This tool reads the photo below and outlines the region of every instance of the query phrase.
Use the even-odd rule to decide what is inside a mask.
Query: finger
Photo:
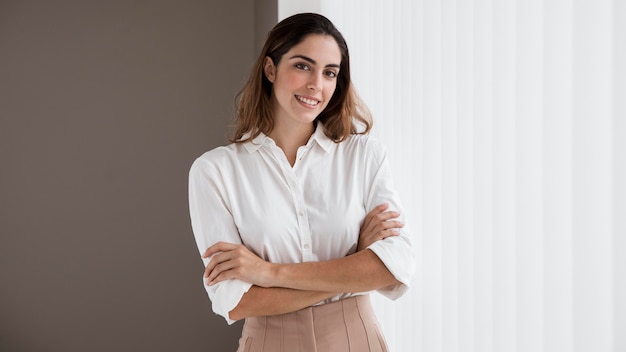
[[[207,279],[209,287],[210,286],[212,286],[220,282],[234,278],[235,278],[235,275],[233,274],[234,270],[229,270],[223,272],[216,276],[213,280],[209,281]]]
[[[215,267],[221,263],[229,260],[232,258],[232,254],[229,252],[224,252],[218,254],[213,257],[207,265],[205,269],[204,277],[208,277],[211,272],[212,271],[213,271]]]
[[[401,214],[399,212],[395,211],[386,211],[388,212],[381,213],[375,216],[375,220],[378,221],[385,221],[396,218],[400,217]]]
[[[239,245],[235,244],[226,242],[219,242],[209,247],[202,256],[204,258],[210,257],[212,255],[218,252],[222,252],[229,251],[234,249]]]
[[[381,227],[381,224],[385,224],[386,222],[390,222],[391,220],[400,216],[400,213],[391,211],[390,212],[386,212],[376,215],[374,219],[366,226],[362,229],[366,232],[377,232],[383,229],[390,228],[385,226]]]
[[[398,217],[401,215],[397,212],[385,212],[383,213],[377,214],[370,222],[367,226],[364,227],[365,230],[372,230],[382,223]]]
[[[400,234],[400,232],[396,230],[392,229],[388,230],[386,230],[381,232],[381,239],[383,239],[383,240],[389,237],[399,236]]]
[[[377,229],[379,231],[391,229],[400,229],[404,227],[404,223],[394,220],[387,220],[389,221],[385,221],[378,224]]]
[[[394,229],[391,229],[387,230],[381,231],[377,233],[376,240],[383,240],[389,237],[392,237],[400,235],[400,231]]]
[[[391,229],[387,230],[381,231],[370,237],[367,242],[361,241],[359,244],[359,250],[361,250],[368,247],[372,244],[380,240],[383,240],[387,238],[400,235],[400,232],[394,229]]]
[[[225,280],[224,275],[230,271],[224,271],[226,272],[221,272],[220,274],[213,278],[208,278],[205,280],[207,285],[210,286],[212,286],[220,282]]]
[[[366,216],[364,220],[363,227],[367,227],[375,216],[383,212],[388,208],[389,204],[388,203],[385,203],[378,205],[371,210]]]
[[[368,214],[369,215],[375,215],[384,212],[389,206],[389,204],[387,203],[382,203],[373,208]]]
[[[232,260],[231,260],[224,262],[217,265],[210,273],[207,277],[206,281],[211,285],[216,283],[216,278],[220,276],[224,276],[224,274],[230,271],[236,267],[236,266]]]
[[[212,255],[216,253],[221,252],[232,250],[236,245],[231,243],[225,242],[218,242],[207,248],[205,252],[202,256],[204,258],[210,257]]]
[[[372,237],[379,239],[386,237],[390,233],[393,231],[395,233],[400,233],[399,228],[395,227],[391,227],[387,228],[381,227],[372,232],[374,235]]]

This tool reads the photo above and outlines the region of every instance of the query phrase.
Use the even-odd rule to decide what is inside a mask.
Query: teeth
[[[299,101],[303,102],[308,105],[314,106],[318,104],[319,102],[319,101],[311,99],[308,99],[301,96],[296,95],[296,97]]]

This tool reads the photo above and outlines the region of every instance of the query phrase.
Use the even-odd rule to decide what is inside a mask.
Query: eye
[[[306,64],[302,63],[299,63],[295,64],[295,66],[296,68],[301,70],[310,71],[310,67]]]
[[[330,70],[331,71],[326,71],[325,74],[327,77],[332,78],[336,78],[337,76],[337,72]]]

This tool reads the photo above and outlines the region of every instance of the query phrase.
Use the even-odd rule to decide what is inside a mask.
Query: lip
[[[294,95],[295,98],[300,104],[310,108],[314,108],[318,106],[321,102],[322,101],[318,99],[310,96],[298,95]]]

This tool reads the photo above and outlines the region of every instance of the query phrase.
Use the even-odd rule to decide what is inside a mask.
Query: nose
[[[314,73],[310,75],[310,78],[308,84],[308,88],[313,91],[320,91],[322,88],[322,84],[323,80],[322,73]]]

